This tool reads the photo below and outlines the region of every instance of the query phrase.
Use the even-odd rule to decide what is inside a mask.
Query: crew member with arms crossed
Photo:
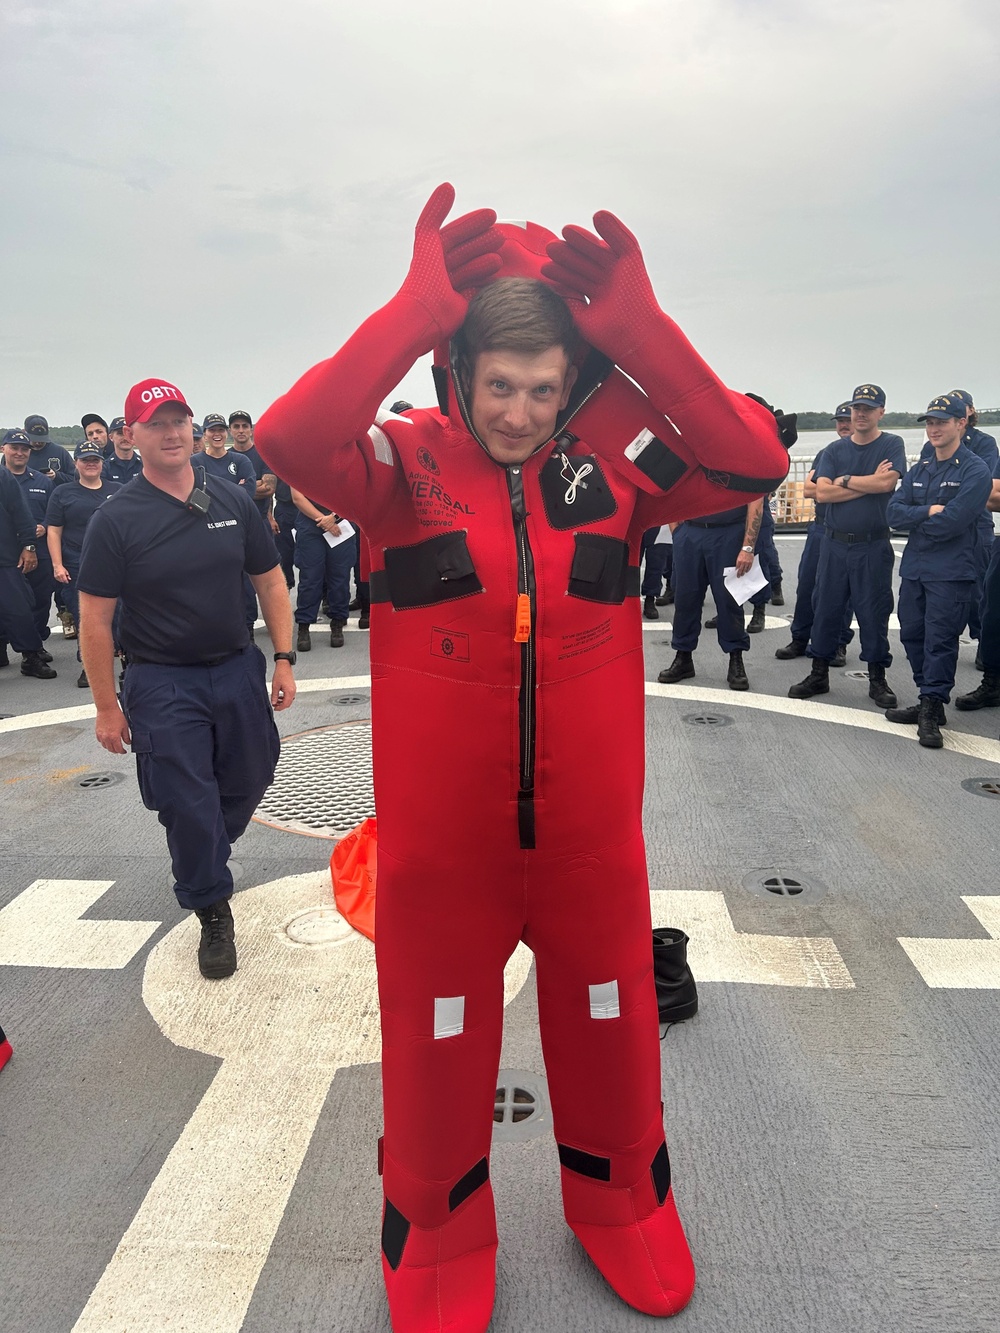
[[[203,977],[229,977],[238,966],[230,898],[234,885],[228,862],[232,843],[241,836],[273,776],[280,745],[271,709],[286,709],[295,698],[290,604],[272,538],[253,505],[252,493],[207,475],[199,460],[192,464],[191,410],[177,387],[153,378],[133,386],[125,403],[126,435],[142,454],[145,470],[96,513],[87,532],[78,579],[81,611],[81,648],[97,711],[96,737],[109,752],[122,754],[132,745],[143,803],[157,814],[166,832],[179,904],[196,912],[202,924],[198,958]],[[269,700],[265,677],[265,658],[248,636],[242,606],[243,571],[255,586],[274,648],[275,667]],[[128,662],[120,706],[115,688],[112,625],[117,598],[122,602],[120,637]]]

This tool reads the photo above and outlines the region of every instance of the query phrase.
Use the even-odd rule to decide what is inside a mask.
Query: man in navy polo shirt
[[[968,626],[970,636],[977,641],[981,641],[981,619],[984,582],[992,552],[995,533],[992,513],[987,510],[980,517],[977,526],[977,578],[969,613]],[[951,390],[951,395],[956,395],[966,404],[968,423],[961,443],[984,462],[992,473],[1000,460],[1000,452],[995,437],[979,429],[973,397],[969,391],[962,389]],[[977,651],[976,666],[982,670],[981,653]]]
[[[49,621],[53,592],[55,586],[53,568],[46,540],[46,512],[48,499],[53,489],[53,481],[27,465],[31,449],[27,434],[22,430],[13,429],[6,432],[1,442],[4,465],[12,478],[19,484],[35,524],[36,567],[25,575],[33,600],[33,615],[35,626],[43,643],[50,636]],[[52,662],[52,655],[43,648],[38,653],[45,663]]]
[[[26,417],[24,421],[24,430],[30,440],[32,452],[29,462],[32,469],[46,475],[57,485],[70,483],[76,479],[76,470],[72,456],[64,447],[51,439],[47,419],[37,414]]]
[[[125,484],[142,473],[142,461],[132,444],[125,436],[123,418],[114,418],[108,429],[110,444],[110,452],[106,452],[103,475],[106,480]]]
[[[203,424],[202,456],[201,460],[208,474],[230,482],[243,488],[251,499],[255,500],[257,479],[253,464],[241,453],[234,449],[227,449],[228,427],[226,420],[221,414],[213,413],[205,417]],[[257,604],[252,584],[245,578],[243,592],[245,623],[252,639],[257,615]]]
[[[153,378],[132,387],[125,405],[126,435],[143,454],[144,472],[95,515],[87,534],[79,578],[82,618],[81,645],[97,711],[96,736],[105,749],[121,755],[132,746],[143,803],[157,813],[166,832],[179,904],[196,912],[203,926],[198,956],[201,973],[212,980],[232,975],[237,965],[231,898],[234,883],[228,863],[232,843],[241,836],[273,775],[280,747],[271,709],[288,708],[294,697],[291,609],[274,545],[246,490],[205,473],[201,454],[193,462],[192,412],[177,387]],[[263,655],[246,633],[240,595],[244,571],[254,584],[275,650],[275,667],[269,700]],[[128,661],[120,705],[115,688],[112,625],[117,598],[122,600],[120,636]]]
[[[256,449],[252,437],[253,423],[249,413],[241,409],[230,414],[228,421],[229,429],[233,442],[233,452],[238,454],[251,463],[254,470],[255,480],[254,500],[263,520],[268,523],[277,479]]]
[[[885,393],[878,385],[864,384],[857,387],[851,399],[852,434],[829,444],[818,461],[815,475],[816,499],[827,508],[817,572],[814,624],[808,653],[814,662],[809,676],[788,690],[789,697],[804,698],[829,692],[829,667],[838,650],[848,598],[859,621],[862,660],[868,664],[869,696],[881,709],[895,708],[897,701],[885,678],[892,659],[888,637],[888,621],[893,607],[892,576],[894,557],[886,514],[890,496],[907,466],[902,438],[881,430],[880,423],[885,411]]]
[[[992,489],[991,469],[962,442],[968,423],[966,402],[955,392],[935,398],[918,421],[925,422],[932,456],[922,457],[908,472],[887,506],[890,526],[910,533],[902,556],[899,607],[900,635],[920,695],[917,706],[887,709],[888,721],[916,724],[920,745],[930,748],[942,748],[941,726],[947,724],[944,709],[954,685],[960,634],[967,621],[978,568],[978,524]]]
[[[0,469],[0,667],[9,665],[6,649],[8,641],[22,655],[21,674],[45,679],[55,678],[56,673],[41,657],[42,641],[35,626],[32,611],[32,597],[24,576],[36,567],[35,523],[19,486],[6,469]]]
[[[109,436],[108,424],[98,413],[88,413],[81,418],[81,425],[86,440],[97,443],[101,448],[104,459],[111,457],[113,449]]]

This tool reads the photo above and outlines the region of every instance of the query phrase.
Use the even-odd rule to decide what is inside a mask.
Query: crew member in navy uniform
[[[722,651],[729,654],[728,685],[733,690],[744,691],[750,688],[742,656],[750,647],[742,606],[738,605],[724,585],[724,569],[735,566],[738,577],[747,574],[753,565],[755,545],[759,533],[763,500],[759,499],[749,504],[697,519],[687,520],[673,528],[673,573],[674,609],[671,645],[675,651],[674,661],[658,674],[659,683],[675,683],[696,676],[692,656],[697,647],[701,629],[701,618],[707,587],[711,587],[717,610],[715,626]]]
[[[25,576],[32,595],[34,607],[34,622],[43,643],[50,635],[49,622],[54,584],[53,568],[47,545],[45,519],[48,499],[53,489],[53,481],[26,465],[31,451],[29,439],[24,431],[15,429],[6,432],[2,441],[3,463],[9,473],[18,484],[35,522],[36,567]],[[44,662],[52,662],[52,655],[43,647],[39,652]]]
[[[956,392],[934,398],[918,421],[925,422],[932,456],[922,457],[907,473],[888,505],[889,525],[909,533],[901,561],[899,606],[900,636],[919,692],[917,706],[888,708],[886,716],[890,722],[916,724],[920,745],[930,748],[942,748],[941,726],[946,725],[945,707],[954,686],[960,635],[968,619],[969,605],[975,591],[979,540],[978,523],[992,489],[991,469],[962,442],[968,425],[966,404]]]
[[[750,603],[755,608],[747,631],[754,634],[764,629],[764,606],[769,603],[779,607],[784,605],[782,584],[783,572],[774,539],[775,525],[769,497],[764,497],[760,531],[756,545],[756,553],[760,561],[762,571],[769,583],[751,597]]]
[[[101,448],[104,459],[109,458],[113,451],[113,446],[110,440],[108,424],[98,413],[88,413],[81,418],[81,426],[86,440],[97,443]]]
[[[978,687],[968,694],[956,697],[955,705],[959,710],[968,711],[1000,706],[1000,540],[995,540],[985,578],[983,594],[980,608],[981,622],[980,650],[976,662],[984,674]],[[992,490],[986,506],[992,514],[1000,511],[1000,461],[993,469]]]
[[[271,509],[277,479],[254,446],[252,435],[253,424],[250,414],[244,410],[236,410],[229,415],[228,423],[233,442],[232,452],[238,454],[250,463],[254,470],[254,502],[266,526],[270,527]],[[252,585],[248,580],[244,583],[245,597],[245,607],[248,627],[252,630],[257,618],[258,608]]]
[[[330,647],[344,647],[344,629],[349,613],[351,572],[358,552],[358,533],[332,547],[326,539],[327,534],[335,538],[340,532],[341,517],[292,488],[291,495],[297,510],[295,560],[300,572],[295,612],[298,652],[311,649],[310,626],[317,619],[325,590],[330,613]]]
[[[35,522],[20,487],[6,469],[0,467],[0,666],[10,665],[5,645],[9,643],[22,655],[21,674],[49,680],[57,674],[42,658],[42,641],[34,622],[32,597],[25,576],[36,568]]]
[[[288,589],[295,587],[294,567],[295,545],[295,527],[298,513],[291,498],[291,490],[287,482],[278,477],[276,481],[274,503],[270,524]]]
[[[39,415],[29,415],[24,422],[24,431],[29,436],[32,452],[29,462],[32,469],[46,475],[57,485],[67,484],[76,480],[76,471],[73,458],[67,449],[51,439],[47,420]]]
[[[203,976],[216,979],[231,975],[238,965],[230,900],[234,885],[228,862],[232,843],[242,834],[273,776],[280,746],[271,708],[288,708],[295,694],[290,640],[291,610],[273,542],[253,505],[251,493],[206,474],[200,455],[194,458],[190,408],[177,387],[153,378],[132,387],[125,403],[128,436],[143,454],[144,472],[99,511],[88,531],[79,578],[83,617],[81,641],[97,710],[96,737],[107,750],[121,755],[132,745],[143,803],[157,813],[166,832],[179,904],[198,913],[202,926],[198,963]],[[240,595],[244,571],[252,578],[275,649],[275,668],[269,701],[264,656],[247,635]],[[117,599],[122,603],[121,633],[128,660],[120,707],[115,689],[112,622]]]
[[[229,481],[244,488],[252,500],[256,497],[257,476],[252,463],[244,454],[234,449],[227,449],[226,442],[229,434],[227,420],[220,414],[214,413],[206,416],[203,423],[203,460],[207,473]],[[257,605],[252,584],[249,579],[244,579],[243,597],[245,623],[252,639],[257,615]]]
[[[824,535],[827,506],[816,502],[815,474],[824,450],[820,450],[815,457],[804,484],[804,497],[814,502],[814,519],[808,524],[805,543],[799,560],[795,606],[791,627],[791,641],[786,647],[776,650],[775,655],[778,660],[789,660],[805,655],[808,647],[814,615],[815,582],[822,536]],[[843,667],[846,661],[846,646],[852,641],[854,633],[851,623],[853,611],[848,598],[837,654],[831,662],[832,667]],[[839,438],[845,438],[851,435],[851,406],[848,401],[838,405],[832,418]]]
[[[122,488],[117,484],[102,478],[103,456],[100,444],[96,441],[84,441],[76,446],[75,456],[78,479],[76,483],[56,488],[49,499],[46,511],[47,540],[56,583],[62,585],[76,627],[79,632],[79,604],[76,579],[78,575],[85,531],[98,508]],[[79,688],[88,688],[89,682],[84,667],[77,681]]]
[[[981,638],[981,615],[985,575],[991,558],[995,533],[992,513],[987,510],[980,517],[977,527],[977,581],[970,608],[968,626],[970,636],[978,642]],[[968,390],[957,389],[950,392],[958,395],[967,406],[968,425],[961,443],[983,460],[992,474],[997,465],[1000,454],[995,437],[979,429],[973,397]],[[976,665],[982,670],[981,653],[977,650]]]
[[[142,461],[129,440],[125,438],[123,418],[117,417],[111,423],[108,429],[110,448],[107,452],[102,474],[104,479],[124,485],[142,473]]]
[[[831,443],[822,453],[815,474],[818,501],[828,506],[817,571],[814,624],[808,654],[814,662],[809,676],[789,688],[789,697],[804,698],[829,692],[829,666],[840,644],[848,598],[859,621],[862,660],[868,664],[869,696],[881,709],[895,708],[898,701],[886,681],[886,670],[892,660],[888,637],[888,620],[893,608],[892,574],[894,557],[886,514],[889,498],[907,467],[902,438],[882,431],[879,424],[885,411],[885,392],[875,384],[862,384],[855,389],[851,402],[852,435]]]
[[[661,529],[659,525],[644,532],[641,543],[640,554],[640,562],[644,568],[640,594],[643,600],[643,617],[654,621],[659,619],[658,603],[664,584],[670,585],[670,577],[672,573],[672,542],[657,542]]]

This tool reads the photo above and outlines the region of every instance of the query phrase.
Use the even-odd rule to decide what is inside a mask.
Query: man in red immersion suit
[[[648,888],[642,829],[644,681],[638,571],[641,534],[654,525],[727,509],[776,488],[788,467],[772,416],[758,404],[725,388],[656,303],[636,239],[609,213],[595,215],[596,234],[568,226],[561,241],[534,224],[498,226],[493,211],[478,210],[443,226],[455,192],[441,185],[420,215],[410,271],[398,294],[270,408],[258,426],[258,447],[275,472],[361,525],[371,546],[373,751],[379,847],[376,945],[383,1040],[384,1150],[383,1267],[395,1333],[483,1333],[492,1313],[497,1238],[488,1164],[503,1012],[503,967],[521,939],[535,954],[540,1022],[568,1223],[610,1285],[636,1309],[662,1317],[682,1309],[693,1291],[694,1269],[674,1203],[663,1127]],[[378,409],[416,360],[435,347],[439,408],[392,415]]]

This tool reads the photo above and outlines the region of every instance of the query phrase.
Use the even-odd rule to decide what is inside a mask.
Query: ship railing
[[[805,497],[804,490],[807,478],[812,466],[812,459],[792,457],[788,476],[771,498],[771,505],[776,527],[786,532],[804,531],[815,516],[813,499]],[[907,455],[907,465],[911,466],[918,460],[919,454]]]

